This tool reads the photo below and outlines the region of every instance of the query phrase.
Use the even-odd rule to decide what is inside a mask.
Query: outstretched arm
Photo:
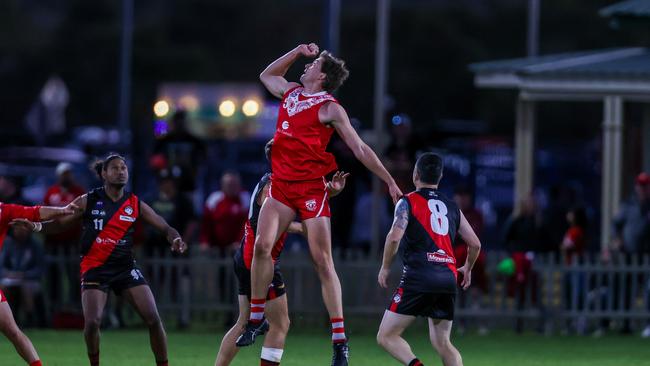
[[[30,230],[47,234],[54,234],[62,232],[71,227],[81,219],[86,208],[86,196],[85,194],[76,198],[73,202],[66,206],[61,208],[51,207],[40,207],[40,220],[49,220],[56,217],[54,221],[38,222],[35,217],[17,216],[9,225],[16,226],[23,226]]]
[[[317,57],[319,49],[317,45],[313,43],[308,45],[302,44],[287,53],[270,64],[259,76],[260,80],[270,93],[279,98],[281,98],[287,90],[299,85],[298,83],[287,81],[284,76],[290,67],[296,60],[302,56],[309,57]]]
[[[32,221],[45,221],[64,216],[74,214],[77,206],[73,204],[70,204],[64,207],[40,206],[26,206],[14,204],[2,204],[2,215],[9,221],[16,219],[24,219]]]
[[[46,221],[54,219],[59,217],[63,217],[75,214],[76,211],[78,211],[78,207],[72,203],[62,207],[40,206],[39,213],[41,221]]]
[[[393,262],[399,248],[399,244],[405,232],[409,219],[409,208],[407,200],[403,198],[398,201],[398,202],[395,208],[394,219],[392,226],[386,238],[381,269],[378,275],[378,283],[384,288],[388,288],[387,279],[390,273],[390,268]]]
[[[322,123],[331,123],[346,144],[353,152],[355,157],[368,169],[388,185],[390,194],[395,204],[403,194],[393,179],[372,149],[362,140],[352,126],[344,109],[338,103],[329,102],[322,107],[319,111],[319,118]]]
[[[173,251],[177,251],[183,253],[187,247],[177,230],[172,227],[145,202],[141,202],[141,218],[147,223],[151,225],[160,232],[165,234],[169,243],[170,243]]]
[[[467,289],[471,284],[471,271],[479,255],[481,244],[479,239],[469,223],[461,211],[460,213],[461,219],[459,230],[459,234],[468,245],[468,253],[465,264],[456,271],[463,273],[463,280],[460,286],[464,289]]]

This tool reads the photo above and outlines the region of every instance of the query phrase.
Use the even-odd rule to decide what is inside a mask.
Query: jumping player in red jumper
[[[251,266],[254,252],[255,234],[257,230],[259,213],[264,200],[268,198],[271,173],[266,173],[252,192],[248,219],[245,225],[244,236],[240,247],[234,256],[234,268],[237,276],[239,287],[239,316],[236,323],[224,336],[214,366],[229,366],[238,351],[235,342],[237,338],[245,328],[249,318],[251,289]],[[266,297],[267,302],[265,310],[266,320],[257,330],[258,335],[266,333],[260,359],[260,366],[275,366],[280,364],[287,334],[289,329],[289,320],[286,290],[279,264],[279,260],[287,234],[283,233],[275,244],[272,253],[274,264],[274,275]],[[328,184],[328,192],[331,198],[343,191],[349,173],[336,172]],[[292,222],[286,232],[303,234],[302,224],[298,222]],[[266,156],[269,161],[273,139],[267,143],[265,148]]]
[[[320,53],[317,44],[300,45],[272,63],[261,73],[260,79],[269,92],[282,100],[277,122],[271,161],[272,173],[269,197],[264,203],[260,213],[252,265],[252,293],[250,319],[245,330],[237,341],[237,346],[246,346],[253,343],[259,327],[263,322],[266,294],[273,277],[272,249],[274,244],[298,214],[303,222],[312,258],[321,283],[323,299],[331,319],[333,348],[332,366],[344,366],[348,364],[348,347],[344,327],[341,287],[332,258],[330,212],[325,176],[338,168],[333,155],[325,151],[332,135],[335,130],[357,158],[372,172],[386,183],[394,203],[403,194],[375,154],[360,138],[352,126],[345,110],[331,94],[345,81],[349,73],[343,61],[326,52]],[[316,58],[306,66],[299,83],[288,82],[284,76],[292,64],[301,57]]]
[[[110,290],[125,297],[143,319],[149,330],[151,347],[158,366],[168,366],[166,334],[156,306],[154,297],[133,256],[133,234],[136,222],[142,220],[165,234],[173,251],[184,252],[186,245],[177,230],[173,228],[148,205],[140,200],[135,194],[125,191],[129,176],[125,158],[116,154],[111,154],[103,161],[98,162],[95,166],[96,171],[103,181],[104,185],[76,198],[73,202],[79,209],[75,214],[56,221],[43,223],[42,231],[49,234],[59,232],[76,223],[81,222],[83,227],[81,242],[81,270],[82,304],[85,323],[84,333],[90,365],[99,366],[100,326],[103,312]],[[34,227],[31,222],[22,220],[23,224]]]

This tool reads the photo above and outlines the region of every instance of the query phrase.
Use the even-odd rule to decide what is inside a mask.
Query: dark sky
[[[168,81],[256,81],[259,73],[268,63],[301,42],[324,42],[324,1],[180,0],[136,0],[133,60],[132,122],[137,126],[148,126],[158,83]],[[389,92],[394,101],[393,113],[405,113],[411,116],[417,130],[432,134],[433,123],[441,119],[477,119],[486,121],[494,133],[509,133],[514,114],[512,93],[475,90],[467,65],[472,62],[509,57],[520,57],[525,54],[526,2],[512,0],[402,1],[394,2],[391,18]],[[0,103],[3,127],[20,127],[29,107],[49,75],[58,74],[65,80],[71,95],[67,117],[70,124],[113,124],[116,118],[120,22],[120,0],[57,0],[45,1],[7,0],[0,3]],[[541,53],[648,44],[648,28],[611,30],[607,20],[596,15],[599,8],[615,2],[602,0],[542,0]],[[367,127],[372,123],[372,113],[375,37],[375,2],[364,0],[342,1],[340,53],[351,69],[351,77],[338,95],[351,116],[359,118]],[[288,75],[296,77],[301,64]]]

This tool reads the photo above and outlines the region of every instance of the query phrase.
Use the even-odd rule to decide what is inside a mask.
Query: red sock
[[[93,355],[89,354],[88,353],[88,357],[90,362],[90,366],[99,366],[100,355],[99,352]]]
[[[266,299],[251,299],[250,308],[250,314],[249,321],[252,323],[260,323],[263,321],[265,306]]]
[[[344,319],[342,318],[331,318],[332,332],[332,342],[335,343],[342,343],[346,342],[347,339],[345,334],[344,323]]]
[[[32,362],[28,365],[31,366],[42,366],[42,364],[40,360],[37,360]]]
[[[159,366],[168,366],[168,361],[166,360],[164,361],[156,361],[156,365]]]
[[[414,359],[410,362],[408,366],[424,366],[422,362],[417,358]]]
[[[266,360],[264,359],[260,359],[260,366],[276,366],[280,365],[280,363]]]

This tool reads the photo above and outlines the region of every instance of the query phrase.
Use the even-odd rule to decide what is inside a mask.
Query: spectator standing
[[[620,211],[615,217],[613,221],[613,227],[614,237],[612,241],[611,250],[613,255],[620,254],[618,257],[622,259],[627,263],[631,263],[632,256],[639,255],[650,252],[650,175],[642,171],[636,178],[634,190],[635,196],[623,204]],[[622,281],[617,280],[614,286],[614,296],[618,297],[621,290],[626,294],[623,304],[625,311],[629,311],[631,304],[631,276],[626,274],[620,274],[624,277]],[[632,333],[629,320],[623,321],[622,333]],[[642,337],[650,337],[650,322],[642,332]],[[605,328],[608,320],[604,320],[602,327]]]
[[[82,226],[78,224],[61,233],[48,235],[45,238],[45,251],[47,255],[58,257],[65,262],[59,263],[53,263],[48,269],[49,292],[48,296],[51,303],[56,308],[62,306],[64,301],[68,301],[72,303],[78,303],[80,298],[78,262],[79,240]],[[48,188],[43,200],[44,204],[48,206],[62,207],[72,202],[75,198],[84,194],[86,189],[77,184],[72,169],[72,165],[66,162],[62,162],[56,168],[57,183]],[[68,284],[69,292],[69,298],[63,300],[62,295],[66,286],[62,286],[64,282]]]
[[[527,198],[523,199],[515,213],[506,223],[505,238],[506,247],[510,253],[515,264],[515,272],[509,284],[508,292],[510,296],[514,296],[519,311],[522,311],[526,305],[526,292],[531,291],[532,306],[537,306],[537,276],[532,267],[532,263],[536,251],[538,251],[544,241],[544,233],[542,216],[539,211],[535,196],[531,193]],[[516,332],[521,333],[523,330],[523,318],[517,318],[515,328]],[[538,331],[542,330],[540,325]]]
[[[192,201],[187,194],[179,191],[178,183],[167,168],[158,173],[158,191],[156,196],[147,201],[150,206],[173,227],[179,231],[186,240],[191,241],[199,227]],[[179,268],[175,266],[169,271],[165,271],[164,266],[158,273],[158,278],[154,278],[154,271],[149,267],[149,277],[163,284],[167,283],[167,287],[171,289],[171,295],[173,299],[188,300],[191,284],[190,268],[183,266]],[[167,256],[176,257],[188,255],[170,251],[166,236],[147,226],[145,234],[146,238],[145,253],[150,257],[163,257]],[[188,327],[190,323],[189,308],[183,307],[178,314],[178,327],[182,329]]]
[[[43,250],[31,237],[31,231],[24,227],[18,226],[12,229],[12,234],[5,242],[1,259],[1,276],[0,285],[4,293],[14,302],[19,302],[15,309],[20,309],[26,317],[24,326],[44,325],[45,321],[43,318],[44,310],[36,311],[36,299],[41,293],[41,281],[44,270],[45,260]]]
[[[221,189],[209,195],[205,203],[201,228],[200,244],[202,250],[206,250],[211,249],[217,252],[219,257],[230,257],[238,247],[243,234],[243,228],[246,221],[250,202],[250,194],[241,188],[241,179],[239,173],[231,171],[226,171],[221,178]]]
[[[467,291],[462,291],[458,293],[459,306],[464,307],[470,297],[473,310],[480,310],[481,302],[481,296],[487,294],[488,290],[488,286],[486,270],[486,258],[485,251],[481,250],[472,270],[472,282],[473,286]],[[460,186],[455,189],[454,196],[454,200],[477,236],[481,238],[484,225],[483,215],[474,205],[472,193],[468,187]],[[454,248],[454,253],[457,263],[465,263],[467,256],[467,252],[468,244],[461,238],[457,238]],[[479,334],[484,335],[488,333],[488,328],[484,322],[479,322]],[[462,321],[459,330],[463,330],[466,326]],[[458,278],[459,287],[463,278]]]
[[[209,195],[205,203],[201,227],[200,248],[202,252],[208,252],[219,258],[230,259],[240,245],[244,232],[244,225],[247,219],[250,202],[250,194],[242,189],[239,172],[227,171],[221,176],[221,189]],[[227,313],[223,323],[226,330],[232,323],[237,305],[236,292],[228,291],[231,287],[227,281],[226,269],[222,268],[216,273],[217,284],[208,283],[208,291],[217,288],[219,298],[228,300],[233,306],[233,311]]]
[[[151,164],[158,168],[162,169],[166,168],[171,170],[174,175],[179,177],[179,188],[181,192],[193,192],[196,188],[196,184],[198,169],[206,155],[206,149],[204,143],[188,131],[187,125],[188,124],[186,111],[180,110],[173,115],[171,122],[171,128],[170,132],[158,139],[155,143]]]
[[[569,210],[566,216],[566,220],[569,227],[566,232],[560,246],[560,250],[564,259],[565,266],[570,267],[576,264],[585,251],[587,239],[586,237],[587,217],[585,209],[581,207],[576,207]],[[569,311],[573,310],[580,311],[584,309],[584,295],[586,283],[586,279],[584,273],[574,272],[569,271],[565,273],[563,280],[564,284],[565,310]],[[578,318],[574,327],[578,334],[583,334],[586,329],[586,320],[582,317]],[[571,325],[567,323],[568,329],[570,331]]]

